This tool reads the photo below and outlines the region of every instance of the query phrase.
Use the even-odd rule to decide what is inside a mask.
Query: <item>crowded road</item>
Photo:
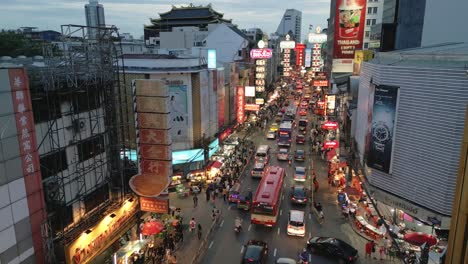
[[[343,218],[336,201],[336,191],[334,187],[328,187],[327,180],[327,161],[322,161],[320,155],[312,153],[309,135],[311,127],[310,121],[307,129],[306,144],[297,145],[295,141],[299,128],[294,129],[290,153],[291,155],[297,149],[302,149],[306,152],[305,162],[293,161],[290,166],[287,161],[278,161],[276,157],[278,150],[277,141],[265,139],[270,124],[275,121],[270,121],[264,130],[258,130],[246,137],[256,143],[256,148],[260,145],[269,145],[271,149],[269,165],[282,167],[286,169],[285,187],[283,189],[281,207],[277,224],[271,228],[263,226],[254,225],[250,223],[250,212],[238,210],[235,205],[224,204],[223,217],[218,231],[210,242],[202,263],[240,263],[244,249],[243,245],[250,239],[260,240],[268,243],[269,250],[267,263],[276,263],[277,258],[284,257],[291,258],[297,261],[298,256],[306,245],[306,241],[312,236],[326,236],[339,238],[355,247],[359,252],[359,258],[357,263],[372,263],[372,260],[366,261],[363,252],[366,241],[355,233],[350,226]],[[310,209],[311,202],[304,206],[291,205],[290,192],[292,185],[303,185],[313,192],[311,173],[312,166],[314,166],[319,184],[319,189],[315,195],[315,200],[322,203],[325,220],[323,224],[319,224]],[[288,236],[286,232],[288,221],[288,213],[291,209],[305,211],[306,237],[298,237]],[[250,162],[241,180],[241,192],[249,190],[255,193],[260,180],[249,176],[254,162]],[[293,176],[295,166],[303,166],[307,168],[308,177],[305,183],[294,183]],[[309,263],[337,263],[333,260],[330,260],[324,257],[309,254]],[[238,235],[234,231],[234,222],[237,215],[243,219],[242,230]],[[309,120],[314,120],[315,116],[308,112]],[[296,116],[297,123],[300,116]]]

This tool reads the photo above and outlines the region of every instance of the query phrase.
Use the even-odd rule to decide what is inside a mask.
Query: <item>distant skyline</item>
[[[275,32],[286,9],[296,9],[302,12],[302,39],[306,39],[310,23],[314,27],[319,26],[323,28],[327,28],[327,20],[329,16],[330,0],[292,0],[284,1],[262,0],[222,0],[200,1],[138,0],[103,0],[98,3],[103,4],[105,11],[105,20],[108,25],[116,25],[121,33],[129,33],[138,38],[143,35],[143,25],[150,24],[150,18],[159,18],[158,14],[169,11],[172,5],[206,5],[211,3],[213,9],[224,14],[224,18],[231,19],[240,29],[257,27],[269,34]],[[0,24],[3,29],[17,29],[21,27],[36,27],[40,30],[55,30],[60,32],[60,25],[71,24],[86,25],[84,6],[90,1],[78,0],[15,0],[3,2],[0,9]]]

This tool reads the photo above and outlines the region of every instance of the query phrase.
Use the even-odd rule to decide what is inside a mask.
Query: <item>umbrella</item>
[[[404,240],[409,243],[418,246],[420,246],[427,242],[428,245],[431,246],[435,245],[437,243],[437,239],[435,236],[428,234],[420,232],[411,232],[413,233],[408,233],[404,235]]]
[[[165,229],[163,228],[165,228],[163,223],[155,221],[151,221],[144,224],[141,233],[144,235],[154,235],[158,234],[162,231]]]
[[[346,187],[341,191],[343,191],[347,193],[349,195],[359,196],[362,194],[357,189],[353,187],[348,186]]]

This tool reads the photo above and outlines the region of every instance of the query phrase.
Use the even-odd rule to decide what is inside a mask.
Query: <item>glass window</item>
[[[99,135],[94,137],[93,137],[82,141],[78,143],[77,147],[78,149],[79,162],[81,162],[89,159],[105,151],[104,144],[104,139],[103,135]]]
[[[253,209],[254,213],[259,214],[270,215],[274,215],[274,211],[272,206],[265,204],[256,204]]]
[[[367,19],[366,22],[367,27],[368,26],[371,25],[371,19]]]
[[[377,7],[373,7],[373,14],[377,14]]]
[[[372,12],[372,7],[368,7],[367,10],[367,14],[371,14]]]
[[[56,151],[40,157],[40,161],[41,173],[42,179],[45,179],[51,176],[55,175],[60,172],[67,169],[68,167],[65,148],[62,150]]]
[[[369,43],[364,43],[364,48],[367,49],[368,49]]]
[[[369,38],[370,34],[370,31],[365,31],[365,37],[368,38]]]
[[[376,19],[372,19],[372,25],[375,25],[376,23]]]

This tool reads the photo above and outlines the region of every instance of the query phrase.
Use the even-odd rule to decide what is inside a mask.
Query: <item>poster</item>
[[[369,151],[367,157],[367,165],[372,168],[373,168],[389,174],[391,162],[392,150],[395,122],[398,94],[399,87],[381,85],[375,86],[372,114],[372,121],[370,126],[369,143]]]
[[[171,121],[172,131],[172,137],[173,143],[184,143],[190,141],[188,136],[189,126],[187,89],[187,85],[183,85],[183,81],[168,81],[167,84],[169,88],[169,109]]]
[[[339,23],[335,23],[334,47],[333,54],[333,59],[354,59],[354,51],[357,50],[362,49],[363,43],[362,43],[365,25],[366,0],[337,0],[336,7],[335,20]],[[351,68],[352,66],[352,60],[351,61]]]

